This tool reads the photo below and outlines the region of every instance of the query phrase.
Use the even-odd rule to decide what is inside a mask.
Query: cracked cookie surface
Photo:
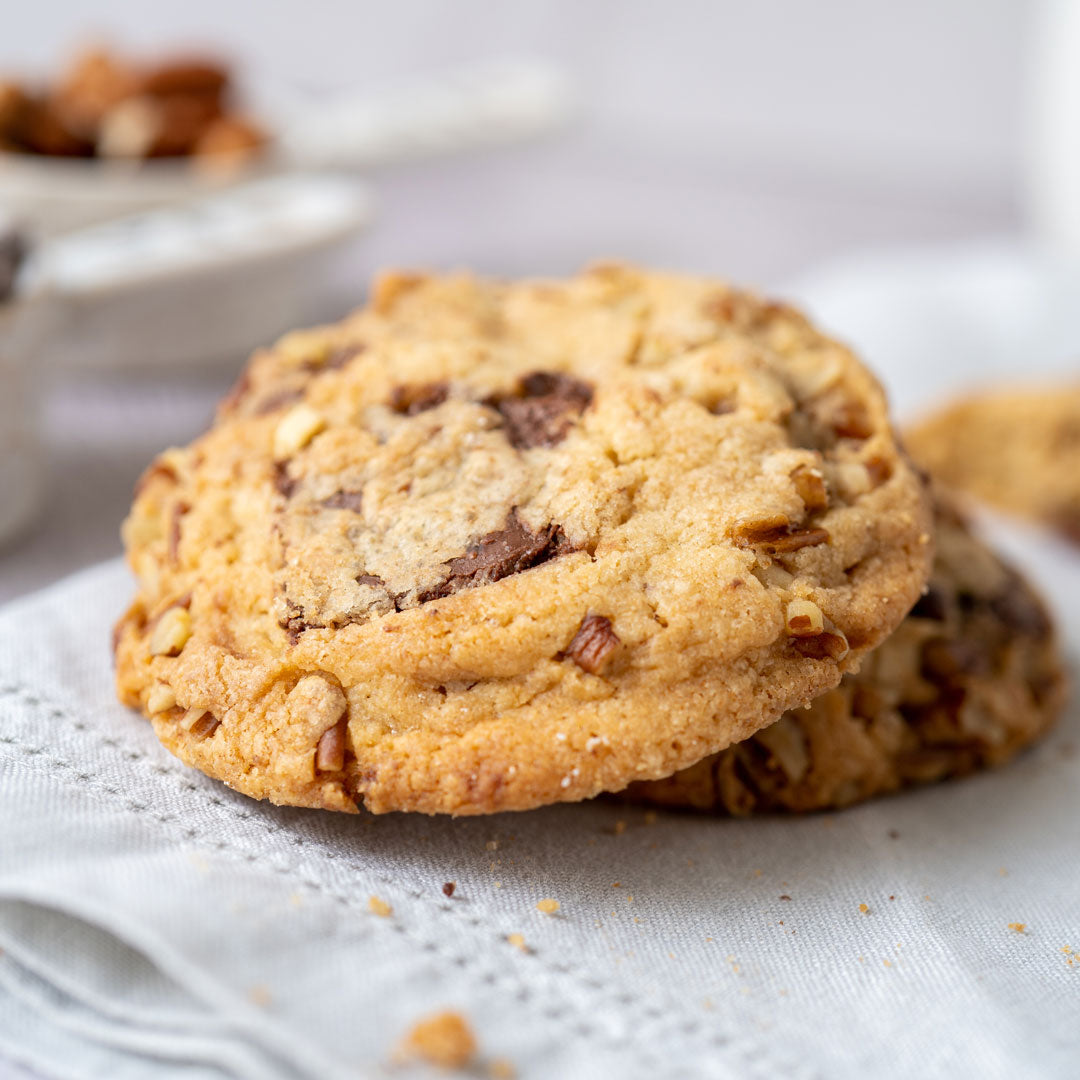
[[[832,810],[911,785],[929,783],[1003,764],[1047,731],[1061,711],[1065,696],[1064,669],[1049,614],[1027,582],[972,534],[954,510],[943,506],[936,519],[937,556],[928,590],[895,633],[836,688],[817,698],[808,710],[796,709],[749,739],[664,780],[633,784],[627,793],[630,799],[654,804],[743,815],[761,812]]]
[[[898,452],[881,389],[854,357],[792,310],[713,281],[607,265],[563,281],[495,282],[460,276],[388,275],[378,282],[368,306],[338,325],[293,334],[255,356],[207,433],[187,448],[166,451],[145,473],[123,535],[139,592],[117,629],[117,682],[121,699],[149,715],[161,740],[182,759],[246,793],[284,803],[351,810],[483,813],[575,800],[668,774],[746,736],[833,685],[901,621],[930,572],[929,509],[921,482]]]

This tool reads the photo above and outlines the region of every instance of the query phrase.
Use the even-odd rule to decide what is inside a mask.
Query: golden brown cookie
[[[291,335],[254,359],[209,432],[187,448],[165,452],[145,474],[124,534],[139,593],[117,631],[117,681],[122,700],[148,713],[162,742],[182,759],[250,795],[298,805],[471,814],[575,800],[669,773],[748,735],[833,685],[898,624],[925,584],[930,562],[930,512],[921,482],[898,452],[881,388],[853,356],[793,311],[711,281],[605,265],[565,281],[490,282],[467,276],[390,275],[379,281],[369,306],[338,326]]]
[[[664,780],[633,784],[626,795],[635,801],[744,815],[773,811],[808,811],[838,808],[910,785],[935,781],[1004,763],[1050,728],[1061,709],[1066,691],[1062,664],[1047,610],[1028,584],[972,534],[954,511],[942,508],[937,517],[937,556],[929,588],[897,631],[836,688],[816,699],[809,709],[796,709],[753,737]]]
[[[915,459],[945,485],[971,494],[1005,510],[1043,522],[1080,545],[1080,382],[1032,389],[1005,389],[958,401],[931,416],[907,433],[906,442]]]

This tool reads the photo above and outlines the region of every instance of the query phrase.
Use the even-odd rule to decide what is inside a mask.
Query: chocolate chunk
[[[508,439],[515,448],[551,447],[558,444],[564,438],[576,419],[592,401],[593,392],[590,385],[572,376],[560,373],[535,372],[525,376],[519,381],[516,394],[496,397],[489,402],[503,417]]]
[[[253,415],[263,416],[298,402],[304,397],[304,389],[300,387],[279,389],[269,394],[257,403],[253,410]]]
[[[989,599],[989,605],[994,614],[1004,622],[1012,631],[1041,640],[1047,638],[1053,629],[1045,611],[1037,599],[1024,584],[1023,580],[1016,575],[1010,575],[1008,583],[1004,589]]]
[[[445,882],[442,886],[442,892],[448,898],[453,896],[456,889],[456,882]]]
[[[586,615],[564,653],[583,670],[590,674],[599,674],[621,643],[619,637],[613,630],[611,620],[607,617],[595,615]]]
[[[303,609],[286,597],[286,615],[284,619],[279,621],[279,625],[284,629],[291,645],[296,645],[301,634],[314,626],[307,622]]]
[[[390,406],[396,412],[411,416],[438,406],[448,399],[449,387],[446,381],[416,385],[402,385],[394,388],[391,393]]]
[[[321,506],[331,509],[344,509],[359,514],[362,508],[362,493],[358,491],[339,490],[321,502]]]
[[[551,559],[575,550],[558,525],[550,524],[535,533],[518,516],[514,508],[510,513],[503,529],[489,533],[470,545],[465,555],[451,560],[447,563],[449,574],[442,583],[417,595],[417,602],[423,603],[446,597],[466,588],[492,583],[543,563]]]
[[[909,613],[911,617],[926,619],[941,622],[946,621],[949,608],[947,595],[943,589],[931,583],[925,592],[915,604]]]

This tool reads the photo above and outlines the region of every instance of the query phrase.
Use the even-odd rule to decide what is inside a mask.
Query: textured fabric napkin
[[[837,1077],[1075,1077],[1080,1046],[1080,720],[1075,708],[1045,743],[1004,770],[887,799],[835,815],[740,821],[646,812],[610,801],[470,820],[328,815],[256,804],[185,768],[159,747],[147,723],[114,703],[108,647],[110,625],[132,592],[126,569],[114,561],[0,610],[0,1054],[48,1077],[331,1078],[430,1075],[392,1064],[395,1044],[418,1018],[449,1007],[467,1015],[481,1044],[476,1076],[506,1058],[522,1078]],[[1037,578],[1064,617],[1071,652],[1080,644],[1080,556],[1025,529],[995,524],[995,537]],[[858,323],[838,299],[853,295],[834,281],[820,293],[823,308]],[[536,910],[545,897],[560,901],[554,916]],[[372,911],[373,895],[393,910]]]
[[[6,608],[0,624],[0,1050],[50,1076],[122,1078],[174,1073],[201,1078],[369,1077],[386,1073],[396,1040],[423,1014],[454,1007],[470,1017],[486,1059],[509,1058],[521,1077],[844,1076],[1074,1076],[1080,1045],[1080,721],[1074,713],[1044,745],[1004,770],[827,816],[741,821],[658,814],[606,802],[473,820],[333,815],[258,805],[183,767],[158,746],[147,723],[112,702],[108,625],[131,591],[126,569],[112,562]],[[1040,548],[1042,569],[1057,566],[1058,600],[1080,606],[1080,566],[1068,577],[1064,554]],[[561,902],[555,916],[535,909],[544,897]],[[370,910],[372,895],[392,907],[388,916]]]

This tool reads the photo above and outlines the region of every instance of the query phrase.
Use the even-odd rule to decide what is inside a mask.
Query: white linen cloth
[[[418,1018],[449,1007],[467,1015],[481,1046],[478,1076],[498,1057],[510,1060],[522,1078],[839,1077],[1073,1077],[1080,1052],[1080,717],[1075,707],[1046,742],[1004,770],[887,799],[838,814],[740,821],[646,812],[609,802],[458,821],[400,815],[347,817],[257,804],[182,766],[158,745],[147,722],[114,703],[108,645],[110,626],[132,593],[127,571],[112,561],[8,606],[0,616],[0,1054],[48,1077],[331,1078],[428,1075],[392,1064],[394,1045]],[[1044,586],[1065,620],[1070,651],[1080,644],[1080,556],[1028,530],[999,524],[994,534]],[[562,905],[556,915],[540,914],[535,903],[550,896]],[[369,910],[372,895],[393,907],[388,917]]]

